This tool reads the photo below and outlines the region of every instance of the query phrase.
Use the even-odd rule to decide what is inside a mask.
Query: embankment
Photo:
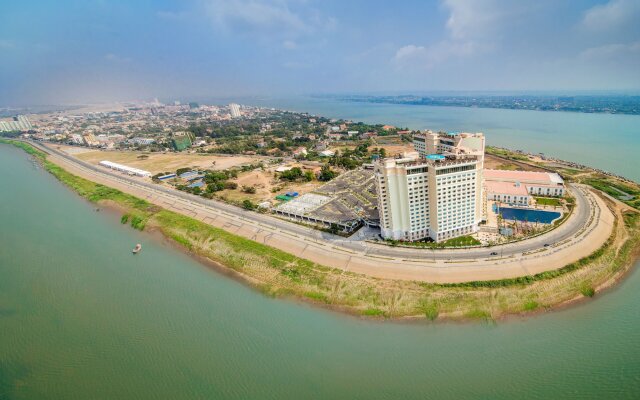
[[[241,237],[186,216],[162,208],[120,191],[74,175],[48,160],[45,154],[23,142],[0,139],[0,143],[14,144],[41,160],[45,169],[90,202],[116,205],[128,217],[122,221],[138,229],[156,229],[193,254],[212,261],[233,271],[246,282],[268,295],[303,299],[323,306],[357,315],[381,318],[423,318],[443,320],[448,319],[496,319],[515,314],[531,314],[550,309],[593,296],[618,281],[631,266],[640,249],[640,214],[608,201],[609,206],[616,211],[616,226],[609,240],[599,249],[590,255],[561,269],[513,279],[446,284],[441,284],[376,278],[324,266],[254,241]]]

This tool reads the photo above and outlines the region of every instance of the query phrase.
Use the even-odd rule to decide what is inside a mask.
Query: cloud
[[[431,46],[425,47],[411,44],[398,49],[392,59],[394,65],[400,68],[411,66],[417,66],[425,68],[432,68],[452,58],[460,58],[473,55],[477,50],[477,46],[474,42],[468,41],[441,41]]]
[[[292,50],[296,49],[298,46],[296,42],[292,40],[285,40],[282,44],[285,49]]]
[[[450,11],[446,24],[447,38],[429,45],[418,45],[412,44],[399,47],[391,61],[396,67],[417,66],[432,68],[453,58],[467,57],[474,54],[488,51],[494,47],[494,42],[502,21],[509,17],[522,13],[523,6],[514,7],[511,3],[502,3],[496,0],[443,0],[442,6]]]
[[[467,39],[480,36],[483,36],[495,27],[496,23],[503,17],[509,7],[507,4],[501,5],[496,0],[444,0],[443,4],[450,12],[446,25],[451,35],[454,39]]]
[[[275,32],[293,34],[310,34],[319,29],[330,28],[336,24],[336,20],[331,17],[325,17],[315,10],[304,7],[307,3],[288,0],[267,1],[263,0],[250,0],[246,1],[236,0],[208,0],[204,2],[206,12],[215,26],[224,30],[240,32],[255,31],[266,32]]]
[[[636,0],[610,0],[607,4],[594,6],[586,11],[582,20],[582,26],[593,31],[600,32],[615,29],[621,29],[638,22],[640,15],[640,1]]]
[[[184,19],[188,17],[189,13],[185,11],[157,11],[156,14],[157,17],[162,19],[171,20],[180,20]]]
[[[628,44],[610,44],[586,49],[579,54],[581,59],[590,61],[597,60],[616,60],[620,58],[637,57],[640,53],[640,41]]]
[[[281,66],[287,69],[305,69],[310,67],[310,64],[303,62],[294,61],[290,61],[288,62],[284,62]]]
[[[8,40],[4,39],[0,39],[0,49],[10,49],[15,47],[15,45],[13,41]]]
[[[132,59],[128,57],[122,57],[116,54],[112,53],[108,53],[104,55],[104,59],[110,62],[117,63],[127,63],[132,61]]]

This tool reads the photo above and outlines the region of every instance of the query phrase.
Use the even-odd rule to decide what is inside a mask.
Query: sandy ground
[[[258,158],[247,156],[232,156],[228,157],[222,156],[207,155],[180,153],[149,153],[133,152],[92,150],[81,147],[65,146],[59,146],[59,148],[67,153],[75,156],[80,159],[97,165],[101,161],[106,160],[149,171],[153,174],[164,172],[173,172],[179,168],[188,167],[218,170],[225,169],[240,165],[259,161]],[[148,158],[139,158],[143,154],[148,156]]]
[[[238,184],[238,189],[218,192],[218,196],[224,196],[231,200],[239,200],[250,199],[255,202],[269,201],[273,204],[277,203],[275,196],[279,194],[283,194],[287,192],[297,192],[301,195],[313,191],[325,183],[316,181],[306,182],[289,182],[277,180],[275,177],[274,172],[277,166],[273,166],[263,171],[257,170],[240,173],[237,178],[231,181]],[[249,194],[241,191],[242,186],[253,186],[257,189],[255,194]],[[315,170],[318,168],[310,169],[297,163],[289,163],[288,166],[298,166],[304,170]],[[279,189],[275,192],[271,191],[275,188]]]
[[[584,229],[566,243],[555,243],[550,247],[531,254],[502,259],[479,259],[448,261],[431,261],[427,252],[423,258],[394,258],[369,255],[367,250],[360,252],[353,251],[320,239],[303,237],[280,228],[265,225],[248,218],[232,215],[223,210],[207,207],[158,192],[127,184],[105,175],[99,175],[55,156],[50,156],[51,161],[80,176],[121,190],[173,211],[189,216],[233,233],[282,250],[324,265],[380,278],[425,281],[438,283],[501,279],[529,275],[560,268],[596,251],[611,235],[614,223],[614,216],[602,199],[589,190],[589,198],[592,203],[592,216]],[[319,232],[308,229],[315,234]]]

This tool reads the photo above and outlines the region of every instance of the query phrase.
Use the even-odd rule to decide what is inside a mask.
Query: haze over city
[[[0,14],[0,50],[3,55],[0,67],[0,105],[22,105],[112,101],[156,97],[165,98],[316,93],[506,90],[567,91],[617,90],[640,90],[640,2],[632,0],[592,1],[526,1],[463,0],[382,2],[358,1],[260,1],[208,0],[186,1],[63,1],[6,2]]]

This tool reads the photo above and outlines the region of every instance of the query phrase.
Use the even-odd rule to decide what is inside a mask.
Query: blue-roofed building
[[[182,179],[188,179],[199,174],[198,173],[197,171],[189,171],[181,174],[178,176]]]
[[[201,187],[205,186],[203,181],[196,181],[198,182],[194,182],[187,186],[190,188]]]

